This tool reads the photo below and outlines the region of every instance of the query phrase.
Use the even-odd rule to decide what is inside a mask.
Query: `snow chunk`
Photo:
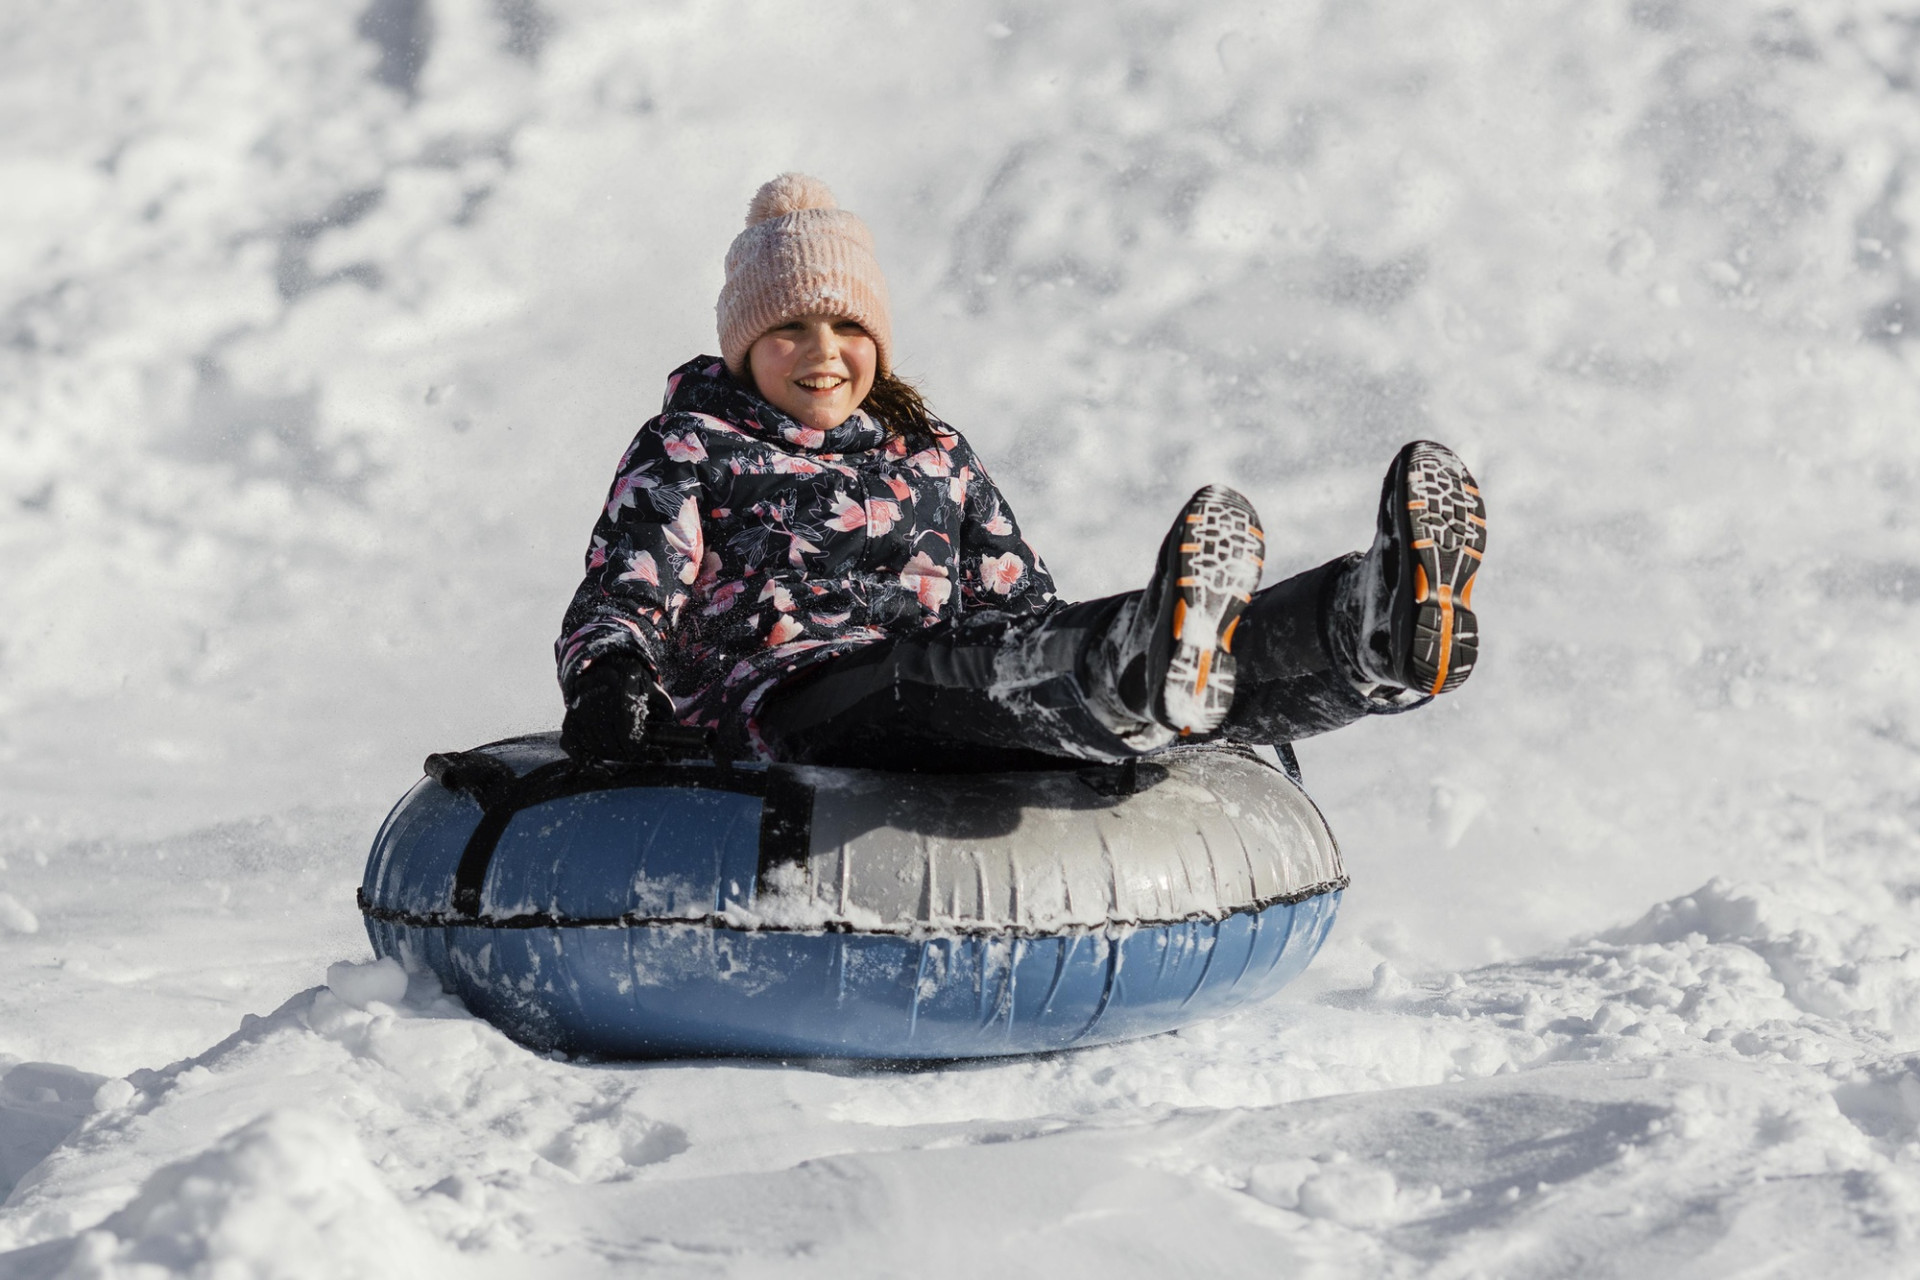
[[[1293,1158],[1261,1163],[1250,1170],[1246,1187],[1248,1193],[1270,1205],[1345,1226],[1362,1228],[1388,1225],[1428,1211],[1441,1200],[1436,1188],[1403,1189],[1391,1171],[1370,1163],[1355,1162],[1343,1152],[1333,1152],[1321,1159]]]
[[[130,1104],[138,1094],[136,1087],[129,1081],[123,1078],[109,1079],[97,1087],[92,1096],[92,1105],[95,1111],[104,1112],[118,1110]]]
[[[408,977],[405,969],[392,957],[384,957],[370,963],[338,962],[328,967],[327,986],[339,999],[355,1008],[364,1010],[374,1003],[398,1005],[407,993]]]
[[[1386,1169],[1360,1164],[1331,1164],[1303,1182],[1298,1193],[1299,1210],[1304,1214],[1352,1226],[1366,1226],[1382,1224],[1402,1216],[1398,1208],[1398,1187],[1393,1174]]]

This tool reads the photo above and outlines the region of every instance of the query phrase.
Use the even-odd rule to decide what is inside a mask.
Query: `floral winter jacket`
[[[643,425],[622,460],[587,554],[587,571],[568,608],[556,652],[563,689],[588,658],[616,652],[638,655],[652,665],[685,724],[714,728],[758,751],[753,718],[764,695],[780,681],[826,658],[981,609],[1019,616],[1044,614],[1056,600],[1052,580],[968,444],[945,426],[928,444],[910,444],[859,412],[830,432],[804,427],[727,374],[720,360],[702,355],[669,377],[663,412]]]

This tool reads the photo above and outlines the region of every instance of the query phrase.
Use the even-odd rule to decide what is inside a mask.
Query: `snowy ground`
[[[0,892],[0,1276],[700,1274],[1668,1276],[1910,1275],[1920,1224],[1920,526],[1920,7],[1689,2],[845,4],[778,10],[740,0],[377,0],[363,12],[317,0],[14,0],[0,11]],[[1170,1037],[1056,1057],[913,1072],[770,1064],[586,1067],[534,1057],[370,960],[350,898],[368,839],[425,754],[555,721],[548,646],[609,470],[673,364],[710,346],[720,258],[755,184],[785,167],[820,173],[873,225],[892,280],[902,364],[982,450],[1066,589],[1084,596],[1135,583],[1175,502],[1204,480],[1229,479],[1260,504],[1281,566],[1314,564],[1365,539],[1379,470],[1401,439],[1433,433],[1475,465],[1492,504],[1484,666],[1463,693],[1420,715],[1360,726],[1300,751],[1356,879],[1332,942],[1301,987],[1266,1008]]]

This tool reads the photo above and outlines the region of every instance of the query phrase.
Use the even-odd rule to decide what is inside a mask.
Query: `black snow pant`
[[[1086,696],[1088,657],[1133,592],[1056,608],[1039,619],[1014,619],[983,612],[820,662],[770,693],[758,713],[758,732],[775,757],[788,762],[927,772],[963,772],[1058,767],[1063,759],[1118,762],[1143,750],[1112,732],[1089,709]],[[1236,686],[1229,714],[1212,737],[1253,744],[1282,744],[1347,725],[1365,715],[1404,709],[1368,699],[1336,666],[1323,623],[1338,573],[1358,557],[1346,556],[1255,593],[1235,632]]]

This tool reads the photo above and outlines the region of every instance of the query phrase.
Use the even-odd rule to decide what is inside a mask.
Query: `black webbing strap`
[[[504,764],[505,783],[489,771],[455,767],[451,773],[461,785],[448,787],[472,796],[482,805],[482,816],[463,850],[454,878],[452,906],[456,915],[472,918],[481,915],[483,889],[498,842],[517,813],[543,803],[596,791],[642,788],[707,789],[761,797],[763,805],[760,833],[760,867],[763,874],[771,866],[805,859],[811,847],[813,787],[782,766],[751,770],[671,764],[586,764],[567,758],[546,763],[517,778]],[[448,785],[432,768],[433,759],[456,761],[457,757],[429,757],[429,773]],[[483,754],[469,751],[459,758]]]
[[[1283,742],[1276,745],[1276,752],[1281,762],[1284,772],[1295,785],[1304,788],[1304,782],[1298,759],[1291,742]]]
[[[485,809],[498,802],[517,779],[513,770],[498,758],[478,750],[461,752],[429,754],[423,765],[424,773],[450,791],[470,796]]]
[[[766,772],[759,838],[758,887],[768,888],[770,874],[778,867],[805,863],[811,852],[814,788],[787,769],[775,765]]]
[[[452,903],[455,913],[474,917],[480,914],[482,889],[497,843],[514,815],[531,805],[577,792],[568,790],[568,785],[581,781],[581,768],[569,758],[540,766],[497,790],[490,800],[475,795],[482,805],[482,817],[465,846],[455,874]]]

